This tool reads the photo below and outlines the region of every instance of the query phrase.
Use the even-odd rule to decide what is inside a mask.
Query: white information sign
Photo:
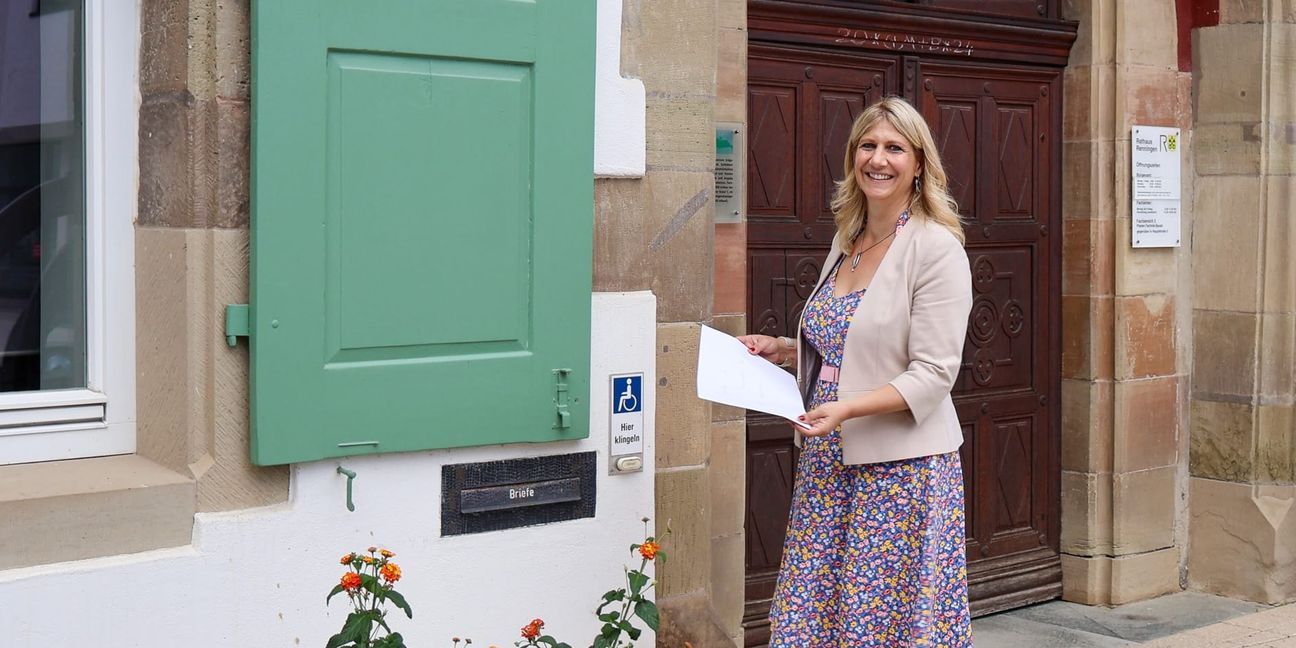
[[[1181,239],[1180,205],[1181,201],[1181,157],[1179,128],[1134,125],[1131,138],[1131,238],[1132,246],[1137,248],[1158,247],[1179,247]]]
[[[1133,241],[1134,247],[1177,247],[1180,243],[1180,200],[1134,200],[1132,213]]]
[[[644,417],[643,396],[643,373],[611,375],[610,422],[609,430],[610,440],[610,455],[614,457],[624,455],[639,454],[643,452]]]

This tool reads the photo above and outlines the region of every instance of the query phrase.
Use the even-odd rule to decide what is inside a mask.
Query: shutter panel
[[[251,302],[252,458],[256,464],[270,465],[365,453],[587,437],[593,201],[594,0],[383,0],[256,0],[253,17],[253,134]],[[567,399],[565,423],[558,413],[561,398]]]

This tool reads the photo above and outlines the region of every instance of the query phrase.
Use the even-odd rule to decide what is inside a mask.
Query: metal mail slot
[[[441,534],[445,536],[486,532],[595,517],[597,489],[596,468],[597,452],[585,452],[448,465],[442,466],[441,517]]]
[[[466,514],[576,501],[581,499],[580,481],[577,477],[536,482],[462,490],[460,494],[460,512]]]

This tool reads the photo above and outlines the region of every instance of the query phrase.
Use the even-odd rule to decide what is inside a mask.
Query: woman
[[[845,160],[845,173],[833,201],[837,232],[816,289],[804,309],[797,340],[758,335],[740,337],[752,353],[782,365],[797,361],[798,381],[810,409],[803,419],[811,428],[797,433],[801,449],[781,569],[771,609],[771,647],[802,648],[838,647],[971,646],[964,547],[964,495],[958,450],[963,438],[950,393],[961,366],[963,344],[971,302],[971,280],[961,226],[930,131],[918,112],[902,99],[889,97],[865,110],[853,124]]]

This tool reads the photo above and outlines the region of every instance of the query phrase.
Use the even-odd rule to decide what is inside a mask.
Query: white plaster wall
[[[643,519],[654,512],[655,331],[656,303],[651,292],[593,294],[591,434],[582,441],[534,445],[526,444],[374,456],[293,466],[290,502],[275,507],[196,516],[193,544],[189,547],[0,572],[0,631],[8,648],[198,648],[323,646],[348,612],[345,600],[337,597],[327,609],[323,598],[344,572],[337,560],[345,552],[375,544],[393,549],[405,574],[399,587],[415,610],[413,621],[394,611],[393,627],[419,648],[449,646],[451,636],[472,637],[475,646],[511,646],[523,624],[538,616],[547,622],[546,630],[577,647],[588,645],[600,625],[591,613],[603,593],[623,583],[623,565],[639,563],[627,548],[644,537]],[[599,456],[596,517],[491,533],[440,538],[441,466],[448,464],[594,450]],[[643,473],[607,476],[609,374],[644,372],[645,428]],[[356,471],[354,514],[344,508],[345,479],[334,471],[340,463]],[[636,645],[652,646],[651,632]]]
[[[622,0],[598,0],[597,9],[595,139],[595,175],[603,177],[642,177],[645,173],[646,125],[646,99],[645,88],[641,80],[622,78],[621,73]]]

